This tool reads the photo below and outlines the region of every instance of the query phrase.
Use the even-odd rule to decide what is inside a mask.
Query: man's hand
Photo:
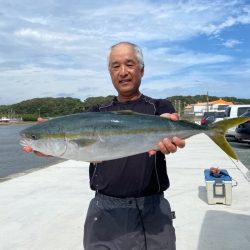
[[[185,145],[185,140],[177,137],[173,137],[171,140],[167,138],[165,138],[160,142],[159,142],[157,146],[158,148],[163,154],[167,154],[174,153],[177,151],[177,148],[183,148]],[[160,116],[163,117],[168,118],[172,120],[177,121],[179,118],[177,113],[169,114],[170,113],[165,113]],[[157,152],[154,150],[149,150],[149,155],[153,155]]]
[[[40,157],[49,157],[49,155],[46,155],[38,151],[33,150],[31,147],[26,145],[26,146],[23,147],[23,151],[27,153],[31,153],[32,152],[36,155]]]

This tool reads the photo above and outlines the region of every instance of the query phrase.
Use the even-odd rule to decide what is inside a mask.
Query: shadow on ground
[[[205,215],[202,225],[197,250],[249,250],[250,242],[250,216],[242,214],[238,214],[221,211],[208,211]]]
[[[207,194],[206,187],[204,186],[199,186],[198,189],[198,196],[201,200],[207,204]]]

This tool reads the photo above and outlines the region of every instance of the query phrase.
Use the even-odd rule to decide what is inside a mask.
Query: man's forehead
[[[125,48],[133,50],[133,46],[130,44],[124,43],[120,43],[122,44],[114,45],[116,46],[112,47],[112,51],[113,50],[125,49]]]
[[[128,55],[132,54],[131,55],[135,54],[135,52],[134,48],[130,45],[125,44],[121,44],[119,45],[118,45],[112,49],[111,54],[112,55]]]
[[[120,59],[125,60],[137,60],[135,53],[135,52],[132,46],[125,46],[119,45],[119,48],[118,46],[114,48],[113,49],[110,54],[110,61],[116,61]]]

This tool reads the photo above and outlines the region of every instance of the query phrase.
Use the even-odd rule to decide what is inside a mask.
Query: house
[[[205,112],[223,112],[227,106],[232,105],[234,104],[231,102],[227,102],[221,98],[219,99],[214,101],[208,102],[199,102],[195,104],[190,104],[186,106],[185,107],[185,114],[193,114],[196,116],[203,116]]]

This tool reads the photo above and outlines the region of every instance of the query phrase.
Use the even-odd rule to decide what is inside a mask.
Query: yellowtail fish
[[[141,114],[130,111],[119,111],[115,112],[89,112],[76,114],[55,118],[42,123],[37,124],[22,131],[21,134],[22,138],[21,145],[30,147],[35,150],[47,155],[68,159],[91,162],[110,160],[134,155],[148,151],[152,149],[157,149],[157,145],[163,138],[167,138],[171,139],[175,136],[185,139],[200,133],[204,133],[210,137],[214,142],[232,158],[237,159],[236,155],[226,140],[224,136],[227,129],[249,120],[249,117],[241,117],[220,121],[211,125],[210,127],[203,127],[197,124],[182,120],[175,121],[165,118],[157,116]]]

